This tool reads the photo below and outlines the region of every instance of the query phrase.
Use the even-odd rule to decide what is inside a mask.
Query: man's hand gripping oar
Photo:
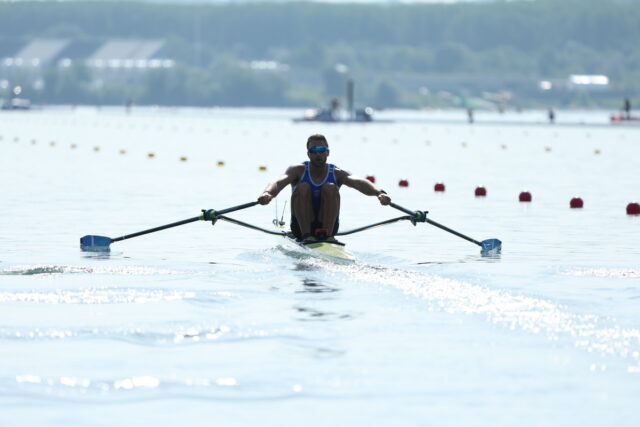
[[[114,238],[104,236],[90,235],[83,236],[80,240],[81,250],[85,251],[104,252],[110,251],[110,244],[119,241],[171,228],[201,220],[210,221],[214,224],[219,217],[224,214],[252,207],[258,204],[258,200],[240,205],[220,210],[203,210],[201,215],[191,218],[145,230],[129,234]]]
[[[408,209],[391,202],[389,205],[394,208],[403,212],[411,216],[411,221],[415,226],[417,222],[425,222],[435,226],[466,240],[476,244],[482,248],[481,251],[482,254],[491,254],[500,252],[502,243],[499,239],[487,239],[482,241],[478,241],[472,238],[427,218],[427,211],[412,211]]]

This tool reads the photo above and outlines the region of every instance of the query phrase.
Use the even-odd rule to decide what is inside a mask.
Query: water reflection
[[[320,321],[343,320],[349,320],[353,318],[353,315],[347,313],[345,314],[336,313],[334,312],[324,311],[314,308],[298,306],[293,307],[297,314],[297,320],[302,321]]]
[[[296,291],[296,293],[329,293],[338,292],[340,289],[328,286],[317,282],[311,279],[303,279],[302,286],[303,284],[303,289]]]
[[[464,257],[454,261],[440,261],[434,260],[419,262],[415,263],[418,265],[425,265],[432,264],[443,265],[448,264],[471,263],[476,263],[481,262],[490,263],[501,262],[501,254],[499,253],[494,254],[468,255]]]

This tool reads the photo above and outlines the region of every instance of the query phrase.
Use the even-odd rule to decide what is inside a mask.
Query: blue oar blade
[[[487,239],[481,242],[482,249],[482,253],[497,253],[501,251],[501,247],[502,243],[500,240],[496,239]]]
[[[80,244],[81,250],[85,251],[102,252],[106,252],[110,251],[111,238],[104,236],[87,235],[80,238]]]

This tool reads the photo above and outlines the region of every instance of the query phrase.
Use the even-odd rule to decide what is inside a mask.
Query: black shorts
[[[292,234],[297,238],[302,238],[302,233],[298,224],[296,217],[292,215],[290,225]],[[312,234],[315,229],[320,228],[324,228],[321,222],[314,220],[311,225]],[[338,232],[339,226],[339,218],[337,218],[333,231],[330,236],[334,236]]]

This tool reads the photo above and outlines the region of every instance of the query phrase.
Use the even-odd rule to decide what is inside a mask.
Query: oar
[[[426,222],[464,239],[473,243],[474,243],[482,248],[482,253],[495,252],[493,253],[500,251],[502,242],[497,239],[487,239],[480,242],[472,238],[436,222],[426,217],[427,211],[412,211],[408,209],[391,202],[390,206],[412,216],[412,221],[415,225],[416,222]]]
[[[80,244],[81,250],[86,251],[106,252],[110,250],[111,243],[128,239],[182,225],[201,220],[212,221],[214,224],[220,215],[248,208],[257,205],[258,201],[255,201],[217,211],[212,209],[207,210],[203,210],[201,215],[191,218],[160,226],[153,228],[129,234],[114,238],[104,236],[90,235],[83,236],[80,240]]]

